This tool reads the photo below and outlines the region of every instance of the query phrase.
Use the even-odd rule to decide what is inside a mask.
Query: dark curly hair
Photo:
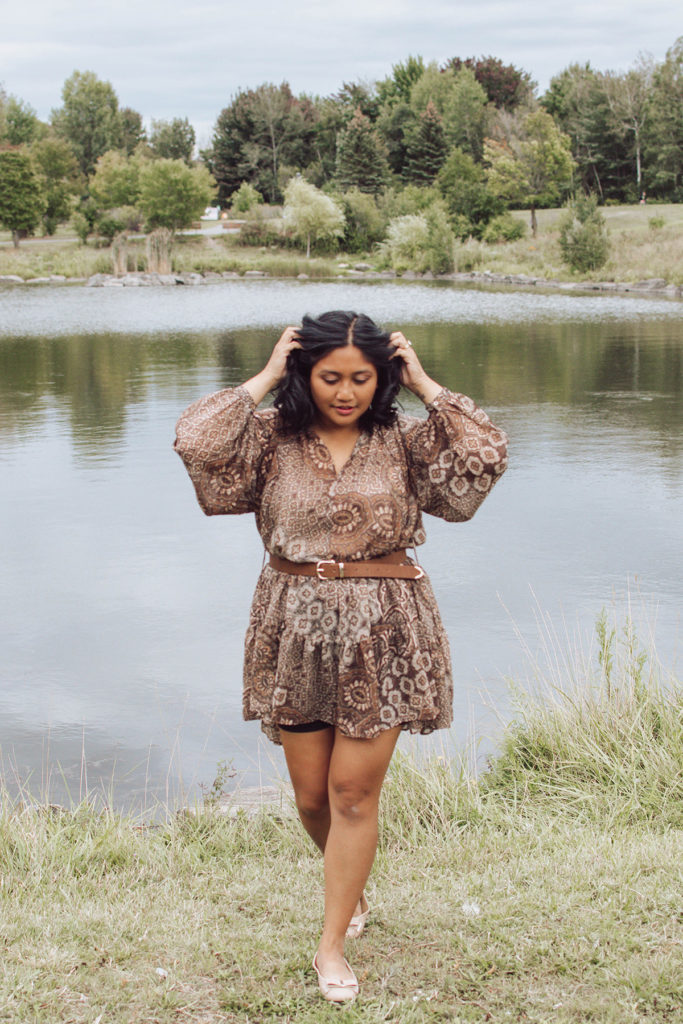
[[[389,341],[390,335],[382,330],[366,315],[348,311],[329,311],[317,317],[304,316],[298,335],[302,348],[293,350],[287,358],[287,370],[275,392],[274,406],[279,411],[282,431],[286,433],[297,433],[307,429],[313,422],[316,411],[310,388],[310,378],[312,367],[332,350],[350,344],[356,346],[377,371],[377,385],[371,405],[359,420],[360,429],[372,430],[375,425],[386,426],[394,422],[397,412],[395,401],[400,388],[401,360],[390,358],[394,350]]]

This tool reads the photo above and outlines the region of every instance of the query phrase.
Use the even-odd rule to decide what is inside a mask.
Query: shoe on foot
[[[359,990],[358,982],[346,959],[344,962],[351,973],[351,979],[324,977],[317,966],[317,954],[313,957],[312,965],[318,977],[319,988],[324,998],[332,1003],[349,1003],[354,1001],[358,994]]]
[[[356,938],[360,937],[364,929],[370,910],[368,902],[364,890],[360,898],[361,913],[353,916],[350,921],[346,931],[346,938]]]

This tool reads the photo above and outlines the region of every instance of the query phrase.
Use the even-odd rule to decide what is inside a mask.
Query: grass
[[[495,274],[521,274],[559,280],[633,282],[659,277],[671,284],[683,285],[683,204],[653,204],[641,206],[609,206],[602,209],[612,241],[610,258],[604,268],[584,274],[574,274],[561,262],[557,226],[562,210],[538,210],[538,234],[535,240],[528,235],[519,241],[489,245],[471,240],[456,247],[456,271],[489,271]],[[303,273],[312,278],[332,278],[344,273],[338,264],[365,261],[373,264],[374,254],[340,254],[336,257],[306,259],[302,254],[289,250],[244,247],[237,244],[234,236],[181,236],[175,241],[173,262],[176,272],[235,272],[241,274],[257,268],[274,277],[296,277]],[[63,226],[55,239],[27,239],[14,251],[7,234],[0,233],[0,275],[17,274],[25,279],[61,273],[70,278],[111,271],[110,250],[80,246]],[[130,241],[129,269],[144,269],[144,240]],[[517,211],[514,215],[528,224],[528,211]]]
[[[337,1009],[321,1002],[310,966],[322,911],[322,862],[292,816],[269,813],[223,817],[211,809],[173,815],[157,826],[84,804],[67,811],[3,803],[0,809],[0,1021],[42,1022],[191,1022],[195,1024],[351,1021],[402,1023],[502,1021],[618,1024],[680,1021],[683,1015],[683,868],[681,858],[683,811],[683,692],[677,682],[662,683],[654,659],[639,649],[631,630],[620,630],[598,624],[597,666],[553,650],[554,667],[546,681],[556,698],[549,704],[519,691],[517,718],[505,736],[502,751],[479,780],[442,758],[420,763],[404,754],[393,762],[383,795],[379,852],[368,892],[373,910],[365,935],[347,951],[361,983],[361,997],[353,1008]],[[557,688],[567,671],[574,676],[573,691]]]
[[[601,207],[612,244],[609,260],[602,268],[582,274],[572,273],[562,261],[559,246],[558,222],[563,210],[538,210],[538,233],[535,240],[529,235],[516,242],[492,245],[466,243],[456,257],[462,265],[458,269],[507,274],[522,274],[560,280],[630,282],[662,277],[669,284],[683,285],[683,205],[651,205]],[[514,215],[528,226],[529,216],[527,211],[516,211]],[[663,227],[652,227],[649,222],[658,218],[665,220]]]

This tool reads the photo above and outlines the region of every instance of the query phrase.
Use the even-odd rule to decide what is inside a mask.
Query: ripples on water
[[[472,394],[511,435],[511,469],[472,522],[458,526],[427,520],[428,543],[420,553],[434,583],[453,651],[456,685],[454,738],[461,744],[472,726],[479,737],[495,731],[481,689],[507,714],[505,677],[529,670],[518,638],[542,653],[536,618],[550,615],[553,629],[587,637],[603,605],[625,606],[627,586],[656,622],[659,648],[667,663],[676,659],[683,597],[683,304],[648,298],[497,292],[438,284],[299,283],[262,280],[164,289],[17,288],[0,290],[0,535],[5,541],[0,591],[0,740],[2,760],[39,789],[49,773],[55,795],[113,779],[116,800],[177,797],[179,781],[211,783],[217,761],[228,758],[252,782],[270,774],[274,747],[257,743],[258,725],[242,723],[240,709],[242,642],[249,602],[263,554],[252,517],[202,517],[183,469],[170,447],[176,416],[189,401],[207,391],[244,380],[263,365],[280,326],[328,308],[356,308],[388,326],[406,326],[430,373],[449,387]],[[419,404],[407,394],[405,408],[420,414]]]
[[[659,299],[604,295],[592,296],[485,290],[438,282],[432,284],[394,283],[303,282],[252,280],[158,289],[140,288],[89,288],[68,285],[60,288],[16,287],[0,292],[2,307],[0,330],[3,334],[51,335],[80,332],[165,332],[181,330],[198,331],[263,326],[298,322],[304,312],[318,313],[328,309],[355,308],[386,324],[442,322],[457,323],[528,323],[542,321],[600,321],[644,318],[683,319],[683,303]]]

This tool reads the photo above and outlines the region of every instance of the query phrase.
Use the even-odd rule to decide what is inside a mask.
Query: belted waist
[[[356,561],[338,561],[331,559],[323,559],[316,562],[297,563],[271,554],[269,560],[270,566],[277,571],[293,575],[315,577],[324,580],[359,578],[394,578],[418,580],[424,576],[424,570],[418,565],[408,563],[406,549],[401,549],[375,559]]]

